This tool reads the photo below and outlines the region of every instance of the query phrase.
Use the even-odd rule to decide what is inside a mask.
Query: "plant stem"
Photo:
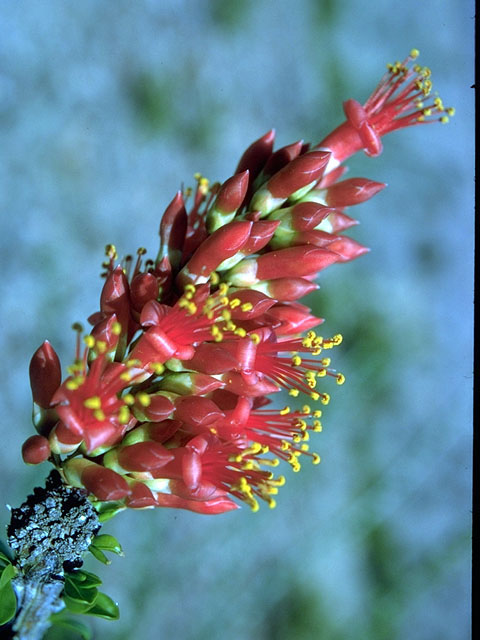
[[[11,581],[17,596],[18,606],[16,615],[10,626],[10,637],[16,640],[40,640],[50,625],[50,616],[63,608],[62,594],[64,586],[64,573],[82,565],[82,556],[87,550],[100,527],[97,515],[87,498],[85,491],[65,486],[58,472],[52,471],[46,482],[45,489],[37,487],[20,507],[12,510],[11,522],[7,530],[10,547],[15,553],[15,565],[20,573]]]

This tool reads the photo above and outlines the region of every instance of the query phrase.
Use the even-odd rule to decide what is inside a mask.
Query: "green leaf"
[[[95,558],[104,564],[107,565],[111,564],[111,560],[101,551],[95,547],[91,545],[89,548],[89,550]]]
[[[8,565],[12,564],[12,562],[10,558],[7,555],[0,551],[0,567],[2,568]]]
[[[9,565],[5,566],[1,573],[0,580],[0,589],[4,587],[6,584],[10,583],[11,579],[16,575],[16,571],[15,567],[11,564],[7,564]]]
[[[120,614],[118,606],[106,593],[99,592],[94,604],[86,613],[89,615],[92,615],[106,619],[115,620],[119,618]]]
[[[107,521],[113,517],[118,513],[126,508],[125,504],[120,501],[99,502],[97,501],[92,503],[98,514],[99,521],[102,523]]]
[[[71,618],[57,617],[55,614],[50,617],[51,623],[59,626],[66,627],[70,631],[72,631],[79,635],[83,640],[90,640],[93,638],[93,634],[90,628],[86,625],[81,622]]]
[[[121,546],[118,540],[114,536],[107,534],[100,534],[95,537],[93,541],[91,546],[92,546],[103,551],[107,551],[123,556],[123,551]]]
[[[85,604],[88,606],[92,605],[97,595],[98,591],[95,587],[85,587],[75,582],[66,580],[65,587],[65,597],[80,604],[81,605]]]
[[[77,584],[79,588],[89,588],[96,587],[102,584],[102,580],[96,575],[90,572],[86,571],[82,569],[77,569],[71,572],[70,572],[65,575],[65,579],[72,582]]]
[[[63,599],[68,610],[76,614],[86,614],[92,606],[92,603],[71,598],[68,595],[64,594]],[[98,595],[98,591],[97,593],[94,595]]]
[[[13,618],[16,612],[16,598],[14,590],[11,583],[11,579],[16,573],[15,568],[10,564],[3,569],[0,581],[0,625],[3,625]]]

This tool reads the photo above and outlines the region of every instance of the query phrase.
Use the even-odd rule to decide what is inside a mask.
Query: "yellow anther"
[[[280,447],[282,451],[286,451],[290,449],[291,447],[290,443],[288,441],[284,440],[281,441],[281,445]]]
[[[140,256],[145,255],[147,253],[147,249],[144,247],[139,247],[137,250],[137,255]]]
[[[122,332],[122,325],[118,322],[114,322],[112,326],[112,331],[113,335],[120,335]]]
[[[279,411],[280,415],[285,415],[289,414],[291,410],[289,406],[285,406],[284,408]]]
[[[295,443],[297,443],[301,442],[302,439],[300,435],[298,434],[294,434],[292,437],[292,441]]]
[[[329,394],[325,393],[323,393],[321,399],[321,403],[325,405],[328,405],[330,400],[330,398]]]
[[[104,421],[105,420],[105,416],[104,412],[100,409],[98,409],[94,411],[93,414],[96,420],[100,421]]]
[[[129,382],[132,378],[131,373],[128,371],[126,371],[121,374],[120,375],[120,379],[125,382]]]
[[[125,403],[126,404],[132,406],[135,402],[135,398],[132,393],[128,393],[124,395],[122,399]]]
[[[225,296],[227,293],[229,288],[227,284],[222,282],[222,283],[219,284],[219,288],[218,291],[220,295],[221,296]],[[211,272],[214,273],[216,272]]]
[[[345,380],[345,376],[342,373],[338,373],[336,377],[336,381],[338,385],[340,385],[344,384]]]
[[[325,377],[327,373],[326,369],[319,369],[317,373],[317,377]]]
[[[277,503],[276,502],[273,498],[269,498],[268,501],[269,506],[271,509],[275,508]]]
[[[311,413],[311,409],[310,406],[305,404],[302,408],[302,413],[305,415],[309,415]]]
[[[423,113],[424,116],[427,117],[432,115],[432,110],[429,108],[425,108],[422,113]]]
[[[317,453],[313,453],[312,459],[312,463],[315,465],[319,464],[321,462],[321,458]]]
[[[449,117],[445,115],[440,118],[440,122],[443,124],[445,124],[449,122]]]
[[[445,109],[445,110],[448,116],[454,117],[453,116],[455,115],[455,108],[451,107],[449,107]]]
[[[309,441],[309,432],[305,430],[302,435],[302,440],[305,441]]]
[[[300,356],[298,355],[294,355],[291,360],[293,365],[295,366],[299,366],[302,362],[302,360]]]
[[[99,396],[92,396],[92,397],[85,399],[83,404],[86,408],[91,409],[101,409],[101,400]]]
[[[96,349],[101,355],[101,353],[105,353],[107,349],[107,344],[105,341],[101,340],[97,340],[96,343]]]
[[[80,385],[74,380],[68,380],[65,385],[67,389],[73,391],[78,389]]]
[[[246,312],[251,311],[253,308],[253,304],[249,302],[245,302],[247,303],[243,303],[240,308],[242,310],[240,311]]]
[[[194,294],[196,290],[196,288],[193,284],[189,283],[185,285],[184,290],[186,293],[190,293]]]
[[[305,444],[301,445],[301,452],[303,452],[304,453],[309,451],[309,446],[308,444]]]
[[[320,397],[320,394],[318,392],[314,392],[312,391],[309,395],[314,401],[318,401]]]
[[[246,330],[242,328],[238,327],[240,328],[235,329],[234,333],[239,336],[241,337],[245,337],[247,334]]]
[[[319,420],[315,420],[313,423],[313,428],[311,429],[315,432],[321,432],[323,429],[323,427],[320,421]]]
[[[318,409],[316,409],[315,411],[314,409],[313,416],[315,418],[320,418],[322,415],[322,410]]]
[[[216,285],[220,282],[220,278],[217,272],[213,271],[212,273],[211,271],[210,278],[211,284],[215,286]]]
[[[223,319],[226,321],[230,321],[231,319],[231,312],[227,309],[223,309],[221,314]]]
[[[141,366],[141,361],[137,359],[130,359],[126,361],[126,366],[130,368]]]
[[[129,422],[130,418],[130,412],[127,406],[123,405],[119,410],[118,415],[118,417],[120,424],[126,424]]]
[[[311,378],[309,378],[306,380],[309,388],[314,389],[316,386],[316,380]]]
[[[92,335],[88,335],[84,337],[83,340],[86,346],[90,349],[94,347],[95,345],[95,340],[93,336]]]
[[[330,366],[331,362],[331,359],[327,357],[328,358],[324,358],[319,362],[325,367],[326,367]]]
[[[202,176],[200,172],[195,172],[193,176],[196,181],[201,181],[199,180],[203,177]]]
[[[150,406],[151,403],[151,399],[149,395],[145,392],[140,392],[136,394],[136,398],[141,406],[146,407]]]
[[[110,258],[112,259],[116,259],[118,254],[115,245],[111,244],[107,244],[105,247],[105,255]]]
[[[298,397],[299,393],[299,390],[297,389],[290,389],[288,392],[289,395],[293,397]]]
[[[259,335],[255,333],[253,333],[249,336],[253,343],[257,345],[259,344],[261,340]]]
[[[412,59],[416,59],[420,54],[419,50],[415,48],[410,51],[410,56]]]

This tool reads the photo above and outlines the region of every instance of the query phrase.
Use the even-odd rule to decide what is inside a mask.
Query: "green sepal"
[[[83,640],[92,640],[93,636],[92,630],[86,625],[81,622],[71,618],[64,618],[64,610],[62,612],[50,615],[50,620],[52,625],[66,627],[70,633],[74,632]],[[68,637],[70,638],[70,634]]]
[[[97,512],[99,521],[99,522],[103,523],[109,520],[121,511],[127,508],[124,503],[120,501],[109,501],[103,502],[99,501],[95,501],[91,503]]]
[[[0,578],[0,625],[3,625],[13,618],[16,612],[16,596],[11,581],[16,574],[16,570],[14,566],[9,563],[2,570]]]

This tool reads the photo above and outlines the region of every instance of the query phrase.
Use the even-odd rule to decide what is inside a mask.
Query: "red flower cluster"
[[[259,497],[274,506],[277,489],[286,480],[271,471],[284,460],[297,472],[303,456],[318,464],[319,455],[309,451],[309,433],[321,430],[321,411],[310,403],[328,404],[329,394],[316,386],[324,376],[343,384],[344,376],[336,372],[323,352],[340,343],[341,336],[325,339],[313,330],[323,321],[297,300],[317,288],[314,277],[329,265],[354,259],[368,250],[341,232],[357,223],[343,210],[370,198],[386,185],[361,178],[338,181],[346,169],[339,164],[362,148],[370,156],[381,152],[381,136],[397,128],[418,123],[435,114],[452,114],[437,97],[425,107],[424,101],[430,92],[429,70],[409,64],[419,54],[414,50],[406,61],[389,66],[385,77],[363,107],[352,99],[343,104],[347,120],[313,149],[299,141],[273,152],[274,131],[268,132],[245,151],[234,175],[219,186],[197,175],[196,192],[178,192],[164,213],[160,226],[160,251],[154,261],[144,259],[145,250],[140,248],[135,266],[130,256],[117,264],[117,250],[109,244],[99,311],[89,317],[93,331],[77,344],[76,359],[63,383],[58,356],[46,341],[31,358],[30,376],[35,406],[34,423],[40,435],[30,437],[23,446],[24,461],[35,464],[50,458],[68,484],[88,490],[95,501],[118,501],[118,506],[137,508],[168,506],[214,515],[239,507],[232,496],[257,509]],[[293,398],[302,394],[307,402],[299,409],[266,409],[270,395],[285,388]]]

